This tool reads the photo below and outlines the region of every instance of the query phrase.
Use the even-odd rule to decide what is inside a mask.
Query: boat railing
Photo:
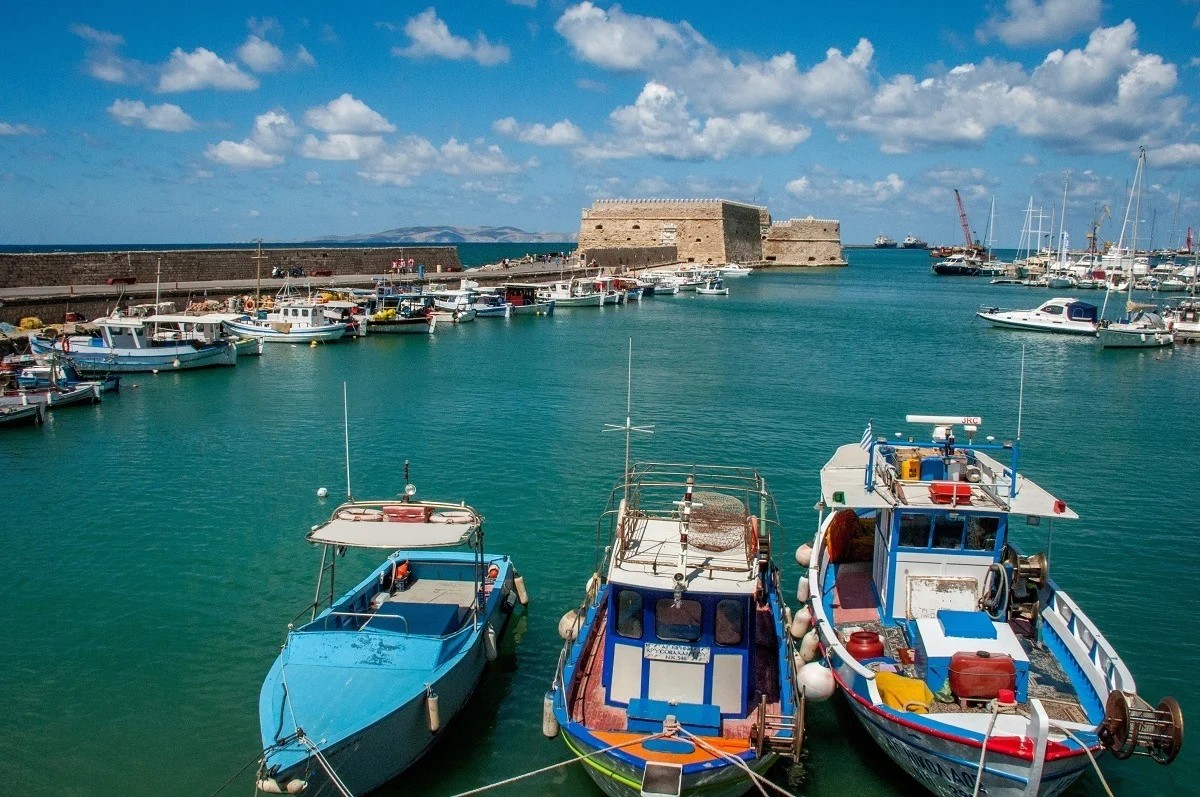
[[[1093,686],[1104,700],[1111,691],[1137,692],[1135,682],[1130,672],[1115,650],[1092,622],[1066,593],[1055,589],[1042,615],[1049,626],[1057,633],[1072,656],[1090,662],[1094,670],[1090,673],[1086,667],[1082,668]],[[1097,683],[1096,676],[1103,680]]]
[[[1018,442],[992,444],[956,443],[949,454],[943,454],[943,459],[950,459],[968,463],[978,469],[979,481],[968,481],[965,476],[958,481],[978,488],[1001,507],[1008,509],[1018,490],[1014,475],[1017,471]],[[890,460],[892,449],[932,449],[945,450],[945,445],[935,441],[924,443],[912,442],[898,443],[882,437],[871,442],[866,473],[866,489],[871,493],[879,483],[896,499],[906,502],[900,492],[903,485],[946,483],[955,481],[951,479],[902,479],[897,468]],[[990,456],[970,456],[976,452],[985,453],[991,451],[1011,454],[1011,466],[992,460]],[[880,448],[890,449],[881,453]]]
[[[828,519],[833,517],[834,513],[826,515],[822,512],[816,537],[813,544],[813,552],[809,568],[809,578],[812,589],[812,607],[814,622],[825,648],[827,657],[832,661],[834,655],[855,673],[868,681],[868,688],[874,692],[873,682],[876,673],[858,662],[843,645],[825,611],[824,604],[825,576],[830,565],[828,548],[825,544],[825,536]]]

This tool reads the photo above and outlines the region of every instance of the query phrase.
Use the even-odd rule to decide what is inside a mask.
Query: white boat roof
[[[178,323],[212,325],[219,324],[227,317],[231,319],[242,317],[237,315],[212,314],[198,315],[172,314],[152,315],[141,320],[146,324],[163,323]]]
[[[611,583],[670,592],[674,585],[673,577],[681,558],[680,520],[640,516],[626,520],[629,526],[624,546],[615,546],[608,574]],[[703,550],[695,545],[696,536],[694,528],[688,550],[685,578],[688,592],[749,595],[754,593],[756,580],[748,558],[744,540],[728,550],[717,552]]]
[[[307,536],[308,541],[315,544],[329,544],[350,547],[395,550],[399,549],[432,548],[454,546],[464,543],[477,524],[469,523],[358,521],[335,518],[311,529]]]
[[[928,486],[931,482],[897,481],[898,488],[893,492],[877,476],[872,490],[867,491],[866,474],[870,454],[857,443],[840,446],[821,471],[822,500],[831,508],[847,507],[866,509],[879,509],[899,507],[949,509],[949,504],[936,504],[930,499]],[[1078,519],[1078,515],[1067,506],[1055,512],[1057,499],[1035,483],[1018,473],[1015,498],[1008,499],[1007,480],[999,492],[999,501],[982,484],[972,484],[972,503],[954,505],[954,511],[988,513],[1004,512],[1021,515],[1054,518]],[[1005,465],[977,450],[975,454],[981,465],[1003,474]],[[842,493],[843,501],[834,501],[834,493]],[[925,448],[935,447],[933,442],[919,446]]]

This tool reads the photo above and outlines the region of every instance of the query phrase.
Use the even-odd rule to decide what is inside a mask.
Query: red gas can
[[[1000,690],[1016,690],[1016,670],[1014,660],[1008,655],[979,651],[977,652],[958,652],[953,655],[949,667],[949,683],[954,694],[960,699],[989,700],[997,697]]]
[[[971,484],[963,482],[935,482],[930,484],[930,493],[931,501],[936,504],[948,504],[952,503],[971,504]]]
[[[851,656],[860,661],[867,659],[883,657],[885,653],[884,645],[879,635],[875,632],[857,631],[852,633],[846,647]]]

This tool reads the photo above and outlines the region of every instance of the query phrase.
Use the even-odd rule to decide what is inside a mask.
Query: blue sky
[[[580,209],[600,197],[722,197],[767,205],[776,219],[812,215],[842,219],[844,242],[866,242],[881,232],[952,243],[960,238],[951,189],[961,189],[975,230],[983,234],[990,196],[996,194],[998,243],[1015,245],[1030,194],[1048,215],[1061,198],[1065,171],[1072,172],[1067,227],[1079,245],[1096,204],[1112,207],[1104,237],[1117,237],[1139,144],[1149,150],[1148,208],[1157,208],[1156,241],[1167,242],[1178,195],[1183,194],[1183,226],[1200,223],[1200,133],[1197,129],[1200,0],[1124,3],[1089,0],[1002,0],[989,4],[934,2],[851,6],[768,2],[667,4],[481,0],[467,5],[216,2],[171,7],[112,3],[8,4],[0,37],[0,243],[152,243],[290,239],[428,224],[506,225],[533,230],[577,231]]]

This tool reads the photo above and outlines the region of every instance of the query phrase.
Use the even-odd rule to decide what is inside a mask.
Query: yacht
[[[1059,297],[1047,301],[1032,310],[1005,310],[995,307],[981,308],[976,315],[994,326],[1021,330],[1092,336],[1097,335],[1099,314],[1097,306],[1068,297]]]

